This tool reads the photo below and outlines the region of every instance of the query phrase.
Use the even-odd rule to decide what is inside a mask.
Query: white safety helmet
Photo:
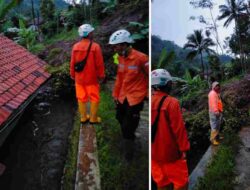
[[[80,26],[78,30],[79,36],[82,37],[87,37],[89,33],[90,33],[95,30],[94,29],[90,24],[84,24]]]
[[[166,82],[172,81],[172,78],[170,74],[167,70],[163,69],[155,69],[157,70],[153,70],[151,73],[151,85],[157,87],[162,86],[164,86],[168,83]]]
[[[212,83],[212,89],[214,89],[218,84],[219,86],[219,82],[216,81]]]
[[[109,40],[109,44],[113,45],[115,44],[126,43],[124,42],[129,43],[134,43],[134,41],[131,36],[130,32],[126,31],[128,30],[120,29],[122,30],[119,30],[115,32],[111,35]]]

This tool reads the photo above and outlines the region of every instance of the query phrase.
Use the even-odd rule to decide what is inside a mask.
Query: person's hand
[[[182,157],[181,158],[185,160],[187,159],[186,156],[186,152],[182,152]]]
[[[114,98],[114,101],[117,106],[119,102],[117,98]]]
[[[215,112],[215,114],[217,117],[220,116],[220,112]]]

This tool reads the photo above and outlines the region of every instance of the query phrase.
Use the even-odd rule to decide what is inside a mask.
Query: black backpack
[[[75,73],[76,72],[81,72],[84,68],[87,62],[87,60],[89,53],[92,43],[92,41],[90,41],[90,44],[88,48],[86,57],[81,61],[76,63],[74,66]]]

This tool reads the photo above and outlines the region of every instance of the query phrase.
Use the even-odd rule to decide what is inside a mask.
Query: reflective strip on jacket
[[[208,96],[209,108],[209,112],[213,112],[214,113],[219,112],[223,112],[223,105],[220,97],[218,93],[213,90],[211,90]]]
[[[148,94],[148,77],[149,69],[148,56],[132,48],[131,51],[127,57],[119,56],[119,61],[116,80],[113,92],[113,97],[119,100],[120,103],[123,103],[126,98],[127,98],[129,105],[132,106],[137,104],[143,101],[143,100]]]
[[[159,162],[165,163],[172,162],[178,159],[176,154],[190,150],[190,144],[188,138],[187,132],[185,127],[179,103],[177,99],[173,97],[168,96],[163,103],[161,109],[159,119],[158,126],[154,142],[151,144],[152,156],[152,160]],[[152,96],[151,111],[151,126],[155,120],[157,115],[157,111],[160,101],[163,96],[167,96],[167,94],[159,91],[155,91]]]
[[[70,66],[70,73],[71,77],[75,79],[75,82],[78,84],[85,85],[89,85],[98,84],[98,77],[102,78],[105,77],[104,66],[103,58],[101,49],[98,43],[93,42],[88,56],[87,62],[83,71],[79,72],[75,72],[74,70],[74,66],[76,62],[82,61],[82,59],[86,56],[88,48],[90,41],[89,39],[82,39],[82,40],[74,45],[72,50]]]

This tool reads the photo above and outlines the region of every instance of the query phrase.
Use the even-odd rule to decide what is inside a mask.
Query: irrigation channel
[[[61,185],[61,178],[63,174],[63,170],[67,153],[68,138],[73,126],[73,120],[76,110],[73,97],[67,96],[59,96],[53,93],[51,86],[45,86],[42,90],[25,111],[20,120],[3,145],[0,149],[0,162],[6,165],[6,170],[0,178],[0,188],[6,190],[27,189],[31,190],[44,189],[49,190],[60,189]]]

